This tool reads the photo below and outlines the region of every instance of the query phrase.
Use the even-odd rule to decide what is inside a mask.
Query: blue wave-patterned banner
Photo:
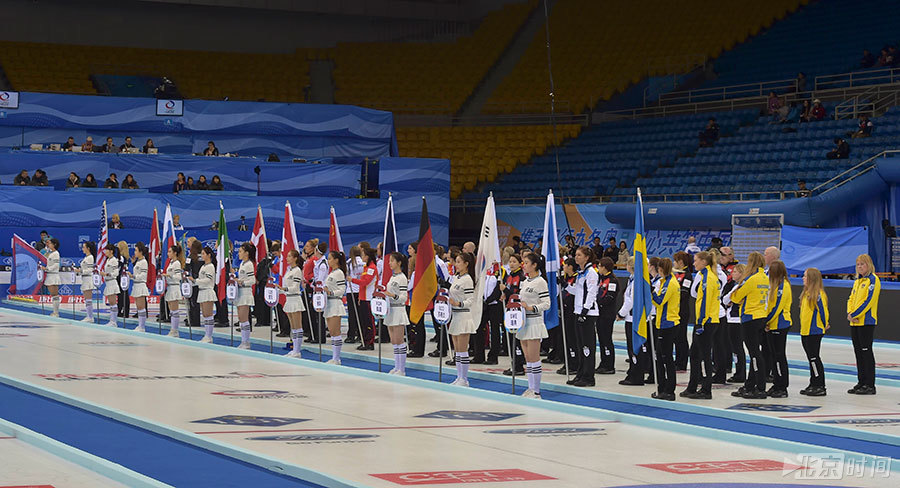
[[[178,172],[183,172],[197,181],[200,175],[205,175],[208,183],[215,174],[220,176],[227,190],[257,192],[257,180],[254,168],[260,166],[260,193],[264,195],[280,195],[323,196],[340,198],[357,196],[360,191],[360,165],[322,164],[268,163],[256,158],[213,158],[196,156],[47,152],[7,150],[0,152],[0,181],[11,185],[15,177],[22,169],[28,170],[31,176],[38,167],[46,172],[51,185],[56,189],[63,190],[70,172],[76,172],[82,179],[89,173],[93,174],[101,187],[110,171],[116,173],[121,184],[127,174],[132,174],[140,188],[155,192],[170,193]]]
[[[108,135],[129,134],[142,144],[147,138],[162,139],[165,134],[189,136],[191,147],[195,149],[208,140],[220,138],[226,142],[219,151],[258,155],[273,153],[296,156],[329,157],[365,156],[380,157],[398,155],[392,113],[353,106],[251,102],[185,100],[183,117],[156,116],[156,99],[48,94],[22,92],[18,110],[0,110],[0,125],[7,129],[0,132],[0,146],[17,146],[35,143],[62,143],[69,134],[79,142],[85,140],[78,135],[91,135],[98,143]],[[176,152],[176,147],[167,145],[164,139],[158,146],[165,152]],[[55,130],[51,139],[39,129]],[[180,143],[177,152],[181,152],[186,144]],[[7,128],[17,128],[19,132],[9,132]]]
[[[394,192],[413,191],[449,194],[450,188],[450,161],[446,159],[414,158],[406,158],[384,157],[379,162],[379,187],[382,193],[390,191]]]
[[[29,241],[36,239],[40,230],[47,229],[52,234],[60,229],[85,229],[91,240],[96,240],[100,205],[106,199],[109,215],[118,214],[127,230],[145,229],[148,238],[154,207],[163,213],[167,203],[171,205],[173,213],[180,215],[181,222],[187,230],[197,232],[206,230],[218,219],[220,198],[224,206],[229,232],[236,231],[242,215],[246,217],[246,224],[252,228],[257,205],[261,205],[269,236],[280,236],[283,222],[285,200],[291,202],[299,238],[304,240],[314,237],[327,238],[331,206],[335,207],[345,244],[366,240],[375,244],[382,239],[387,198],[375,199],[346,199],[323,197],[283,197],[218,195],[182,195],[143,193],[63,192],[34,188],[14,188],[3,186],[0,191],[0,248],[5,248],[13,231]],[[403,192],[394,195],[395,215],[399,240],[404,246],[418,238],[422,193]],[[449,197],[426,193],[435,241],[447,245],[449,214]],[[64,256],[78,256],[77,244],[63,242]]]

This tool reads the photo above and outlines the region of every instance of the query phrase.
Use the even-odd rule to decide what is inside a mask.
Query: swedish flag
[[[632,311],[633,323],[632,331],[633,337],[633,353],[637,355],[649,337],[648,321],[652,304],[651,299],[651,284],[649,274],[649,265],[644,234],[641,193],[638,188],[636,207],[635,220],[634,259],[635,257],[633,291],[633,307]]]

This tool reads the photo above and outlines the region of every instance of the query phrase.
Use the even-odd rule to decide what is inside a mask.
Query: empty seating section
[[[554,140],[551,126],[502,126],[480,127],[425,127],[397,128],[397,136],[400,153],[402,157],[437,157],[451,159],[451,198],[457,198],[465,190],[473,190],[477,184],[494,181],[500,173],[506,173],[535,155],[544,154],[549,146],[577,136],[581,127],[577,125],[560,125]]]
[[[896,44],[900,38],[897,27],[900,22],[900,10],[895,0],[873,0],[862,3],[854,0],[824,0],[812,2],[791,16],[776,24],[753,40],[725,53],[715,61],[714,68],[720,77],[704,86],[710,87],[795,78],[799,72],[805,72],[808,80],[807,90],[813,89],[812,82],[815,76],[859,70],[862,50],[869,49],[877,58],[879,50],[886,44]]]
[[[594,0],[558,0],[550,15],[553,65],[557,101],[568,102],[571,111],[580,112],[599,100],[604,100],[646,77],[666,74],[662,66],[675,59],[689,55],[700,55],[712,58],[785,16],[807,0],[741,0],[724,3],[711,3],[705,0],[620,2],[605,2]],[[545,32],[540,29],[512,72],[492,94],[484,111],[498,113],[517,111],[516,102],[546,101],[549,88]]]
[[[326,56],[334,59],[335,102],[339,103],[359,105],[396,112],[436,113],[456,113],[510,42],[514,35],[537,4],[537,0],[531,0],[523,3],[512,3],[486,16],[472,36],[460,38],[452,42],[404,43],[345,43],[327,51]]]
[[[662,118],[619,121],[599,124],[583,131],[578,138],[570,141],[559,149],[561,194],[570,197],[592,197],[598,195],[611,195],[618,186],[629,186],[641,175],[650,175],[659,165],[672,164],[678,156],[696,151],[698,144],[697,134],[710,116],[716,116],[723,134],[733,133],[742,124],[750,123],[757,115],[754,110],[709,114],[695,114]],[[492,184],[486,186],[481,193],[466,195],[472,198],[483,198],[486,191],[493,191],[498,198],[535,198],[545,196],[548,187],[558,188],[554,150],[551,149]]]
[[[0,42],[0,61],[13,88],[20,91],[34,91],[97,94],[89,76],[94,74],[139,75],[167,76],[175,81],[184,97],[189,98],[247,100],[265,99],[269,101],[299,102],[304,100],[304,87],[308,85],[308,64],[305,51],[284,54],[270,53],[236,53],[95,46],[86,46],[9,42]]]
[[[823,121],[803,124],[771,125],[768,117],[761,117],[755,124],[741,129],[732,137],[720,139],[714,147],[699,149],[695,155],[677,159],[671,167],[659,168],[652,176],[636,179],[634,186],[640,186],[645,194],[719,194],[718,198],[737,199],[737,192],[750,193],[750,197],[773,197],[775,192],[792,192],[798,188],[798,180],[805,180],[810,189],[884,150],[900,147],[896,141],[900,132],[900,112],[895,107],[885,115],[874,120],[876,127],[872,137],[847,140],[851,148],[850,159],[828,160],[825,156],[834,146],[833,139],[856,129],[857,121],[851,119]],[[614,195],[633,195],[633,185],[615,190]],[[796,128],[797,132],[783,133],[786,127]],[[699,197],[691,196],[682,199],[694,200]]]

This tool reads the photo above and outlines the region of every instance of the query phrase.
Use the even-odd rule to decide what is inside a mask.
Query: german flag
[[[410,304],[410,321],[417,324],[431,303],[438,290],[433,241],[425,197],[423,201],[418,244],[416,258],[412,297]]]

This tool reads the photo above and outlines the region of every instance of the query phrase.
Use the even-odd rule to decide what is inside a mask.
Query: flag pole
[[[648,336],[647,340],[649,343],[648,351],[651,358],[651,372],[655,381],[653,382],[658,385],[660,380],[657,368],[657,359],[654,345],[655,337],[655,328],[649,316],[647,317],[648,323]],[[643,220],[643,208],[641,192],[640,188],[638,186],[637,191],[638,200],[637,204]],[[649,263],[649,259],[645,254],[644,258]],[[642,232],[646,233],[646,223]],[[652,294],[652,288],[651,290],[651,296]]]
[[[558,292],[557,297],[559,306],[558,309],[560,313],[560,325],[562,328],[562,332],[564,352],[564,366],[566,373],[567,383],[570,379],[570,371],[569,364],[570,360],[569,351],[567,344],[567,339],[565,321],[565,315],[563,303],[562,286],[557,285]],[[559,244],[556,232],[556,227],[553,230],[553,243],[557,248],[558,252]],[[548,192],[552,195],[552,189]],[[560,275],[558,271],[557,280]],[[555,207],[553,210],[555,217]],[[554,219],[554,225],[556,222],[554,217]],[[548,238],[548,246],[550,242]]]

